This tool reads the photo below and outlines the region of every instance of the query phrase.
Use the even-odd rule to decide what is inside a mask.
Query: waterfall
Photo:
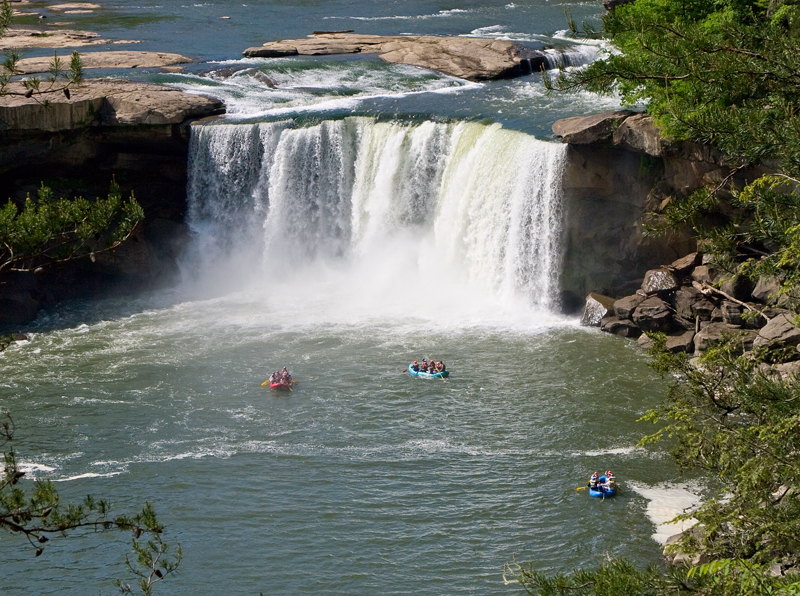
[[[445,270],[468,283],[490,289],[498,297],[523,298],[528,304],[550,309],[557,307],[562,245],[561,178],[566,146],[539,141],[530,135],[480,123],[420,123],[380,122],[364,117],[351,117],[302,127],[291,121],[251,124],[216,124],[193,127],[190,151],[189,222],[197,233],[195,251],[209,267],[213,257],[246,251],[249,264],[259,260],[263,268],[278,260],[296,267],[319,260],[341,262],[370,260],[378,270],[383,256],[394,251],[393,240],[404,239],[405,263],[431,275]]]

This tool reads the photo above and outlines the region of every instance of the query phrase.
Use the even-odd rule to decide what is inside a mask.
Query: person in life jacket
[[[282,382],[283,382],[290,385],[292,384],[292,378],[288,371],[284,366],[281,372],[281,378]]]
[[[597,490],[598,482],[598,474],[596,470],[592,475],[588,484],[592,490]]]
[[[412,370],[414,370],[414,372],[418,372],[420,371],[420,367],[417,361],[414,361],[412,366]]]
[[[279,383],[280,379],[280,374],[277,370],[271,374],[269,379],[271,384]]]
[[[615,488],[616,484],[615,478],[612,472],[610,470],[606,472],[606,481],[603,486],[607,489],[611,490]]]
[[[426,359],[424,357],[422,361],[421,368],[422,372],[428,372],[428,363]]]

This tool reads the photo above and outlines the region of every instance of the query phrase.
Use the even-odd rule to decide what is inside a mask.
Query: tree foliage
[[[56,198],[50,188],[43,185],[39,190],[37,200],[28,196],[21,210],[10,199],[4,207],[0,207],[0,273],[7,271],[33,271],[41,267],[87,257],[94,259],[95,255],[112,250],[128,239],[144,216],[143,210],[132,194],[128,200],[123,200],[119,186],[113,181],[107,198],[90,201],[81,197],[73,198]]]
[[[536,570],[529,564],[519,564],[515,560],[506,564],[503,577],[506,584],[518,584],[531,596],[673,596],[680,594],[706,596],[800,596],[800,582],[785,577],[771,577],[763,566],[744,561],[720,560],[689,569],[677,567],[664,570],[656,566],[640,569],[622,559],[609,559],[596,568],[588,570],[577,570],[570,574],[548,574]]]
[[[618,93],[626,105],[644,105],[667,137],[710,145],[722,151],[731,176],[688,197],[674,197],[662,217],[655,218],[662,230],[677,225],[690,225],[720,266],[734,273],[746,262],[744,272],[752,276],[769,275],[780,279],[786,292],[797,285],[800,247],[798,181],[800,177],[800,3],[796,0],[718,0],[702,2],[695,0],[638,0],[618,7],[603,17],[603,32],[615,49],[610,55],[580,70],[560,74],[556,81],[546,83],[561,90],[584,89],[604,94]],[[742,189],[729,184],[736,173],[751,166],[761,166],[772,173]]]
[[[164,526],[159,522],[151,505],[147,503],[139,514],[112,516],[110,503],[105,500],[97,500],[90,495],[81,503],[61,504],[59,494],[49,479],[35,480],[31,491],[26,491],[22,481],[26,473],[19,468],[16,453],[12,446],[3,452],[4,466],[3,474],[0,478],[0,530],[26,539],[36,557],[42,555],[48,542],[53,538],[84,529],[99,531],[111,530],[130,531],[133,536],[133,549],[136,555],[136,564],[125,558],[129,568],[137,577],[137,583],[144,596],[151,596],[153,585],[178,569],[182,554],[179,545],[174,556],[168,553],[168,546],[163,541]],[[0,422],[0,441],[6,448],[14,439],[14,423],[10,414],[5,414]],[[130,585],[119,580],[115,583],[123,593],[133,593]]]
[[[20,95],[46,105],[48,100],[44,98],[53,93],[63,93],[69,100],[71,86],[80,83],[83,79],[83,64],[77,51],[73,51],[67,68],[55,50],[48,69],[49,77],[44,81],[36,76],[22,79],[22,90],[18,91],[10,89],[9,85],[14,77],[20,74],[17,66],[22,54],[14,48],[7,51],[5,60],[0,65],[0,95]],[[0,10],[0,38],[2,38],[11,24],[13,17],[13,10],[8,0],[3,0]]]
[[[694,517],[702,524],[704,537],[700,540],[687,540],[683,547],[705,553],[715,559],[741,559],[764,565],[780,564],[784,567],[800,567],[800,403],[797,379],[779,377],[761,365],[773,357],[768,351],[744,352],[736,337],[705,352],[695,364],[685,355],[663,351],[665,336],[659,336],[654,347],[654,369],[673,380],[664,405],[648,412],[642,420],[667,423],[656,432],[642,439],[642,444],[654,443],[667,435],[674,440],[672,453],[680,467],[702,469],[721,482],[717,495],[708,499],[697,509],[680,517]]]

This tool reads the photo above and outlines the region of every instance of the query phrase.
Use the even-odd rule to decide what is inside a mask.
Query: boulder
[[[737,303],[728,300],[724,300],[720,307],[723,322],[733,325],[739,326],[743,325],[743,320],[742,315],[744,307]]]
[[[614,299],[597,293],[590,293],[586,298],[585,304],[580,324],[584,326],[600,326],[602,319],[610,313],[614,313]]]
[[[773,305],[778,302],[780,287],[780,283],[778,278],[762,276],[758,280],[751,294],[753,299],[764,304]]]
[[[692,280],[700,283],[713,284],[717,276],[717,272],[716,269],[707,265],[698,265],[693,269],[691,276]]]
[[[631,320],[634,309],[645,300],[645,296],[638,294],[634,294],[621,299],[614,302],[614,314],[620,319],[624,319]]]
[[[674,295],[676,314],[680,317],[689,321],[694,321],[696,315],[693,309],[694,304],[705,298],[697,289],[689,286],[679,288]]]
[[[772,370],[778,373],[782,378],[793,377],[800,377],[800,361],[794,361],[792,362],[788,362],[777,364],[772,367]]]
[[[699,252],[694,252],[672,262],[669,266],[669,268],[679,274],[683,275],[701,263],[703,255]]]
[[[668,268],[660,268],[647,271],[644,277],[641,288],[647,294],[651,294],[659,292],[666,292],[675,290],[680,286],[674,274]]]
[[[721,291],[741,301],[749,300],[754,287],[752,280],[745,276],[736,274],[724,280],[720,287]]]
[[[644,331],[668,331],[672,325],[672,313],[669,307],[664,301],[657,297],[652,297],[643,301],[635,310],[632,316],[634,322]]]
[[[704,553],[689,554],[681,546],[681,542],[687,538],[695,544],[699,543],[704,539],[705,533],[702,526],[696,525],[684,531],[667,538],[663,551],[663,555],[670,564],[677,566],[695,567],[708,562],[711,560],[710,556]]]
[[[601,325],[601,330],[607,332],[615,334],[623,337],[638,338],[642,333],[641,329],[631,321],[626,319],[621,319],[615,316],[604,318]]]
[[[675,353],[680,352],[685,352],[690,353],[694,351],[694,343],[693,341],[695,334],[694,330],[692,329],[679,334],[669,335],[664,346],[667,351]]]
[[[698,317],[702,321],[711,321],[717,306],[707,298],[703,296],[703,297],[696,300],[694,302],[691,306],[691,310],[694,317]]]
[[[778,348],[788,346],[797,346],[800,342],[800,329],[793,324],[791,318],[788,314],[780,314],[767,322],[765,326],[758,331],[754,344],[755,347],[761,347]]]
[[[644,114],[637,114],[624,120],[616,130],[613,135],[613,142],[617,145],[635,152],[639,152],[658,157],[662,155],[662,138],[660,133],[654,124],[653,118]]]
[[[753,329],[761,329],[767,322],[767,318],[757,312],[761,310],[762,306],[752,302],[745,303],[750,307],[745,314],[743,310],[743,326]]]
[[[654,342],[651,338],[644,334],[642,334],[637,341],[637,345],[641,348],[647,350],[654,345]]]
[[[628,110],[621,110],[612,112],[606,112],[585,117],[579,116],[557,120],[552,126],[553,133],[557,136],[562,137],[562,142],[570,144],[589,144],[611,138],[614,131],[624,119],[636,113]]]
[[[752,330],[745,330],[733,325],[721,322],[714,322],[703,326],[699,332],[694,336],[694,343],[695,351],[703,351],[719,343],[724,339],[732,336],[741,340],[745,349],[751,349],[757,336],[757,332]]]

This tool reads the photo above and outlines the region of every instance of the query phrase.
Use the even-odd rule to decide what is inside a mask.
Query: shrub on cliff
[[[733,273],[746,261],[745,273],[756,277],[764,275],[779,279],[787,292],[800,282],[800,197],[796,191],[800,181],[800,64],[800,5],[794,0],[697,2],[693,0],[639,0],[618,6],[603,18],[603,33],[619,51],[580,70],[561,74],[553,85],[561,90],[584,89],[600,93],[618,93],[625,104],[644,104],[666,136],[710,145],[723,151],[731,175],[688,197],[676,197],[655,221],[672,226],[690,225],[721,267]],[[775,174],[737,191],[729,183],[737,172],[754,165],[763,165]]]
[[[132,195],[127,200],[123,200],[119,186],[113,181],[107,198],[90,201],[83,198],[56,198],[51,189],[43,185],[39,190],[37,200],[28,196],[22,209],[10,200],[0,210],[0,274],[9,271],[34,271],[47,266],[87,257],[93,260],[97,254],[113,250],[130,237],[137,225],[144,217],[143,210]]]

